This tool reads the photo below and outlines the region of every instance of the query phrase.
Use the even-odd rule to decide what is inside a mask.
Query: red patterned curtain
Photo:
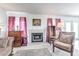
[[[52,18],[48,18],[47,21],[47,36],[46,34],[47,39],[46,37],[46,42],[49,42],[48,36],[49,34],[49,26],[52,26]]]
[[[59,23],[61,22],[61,19],[56,19],[56,27],[58,24]]]
[[[15,26],[15,17],[13,16],[9,16],[8,19],[8,31],[13,31]]]
[[[27,28],[26,17],[20,17],[20,28],[22,40],[22,45],[27,45]]]
[[[61,19],[56,19],[56,31],[60,32],[61,30]]]

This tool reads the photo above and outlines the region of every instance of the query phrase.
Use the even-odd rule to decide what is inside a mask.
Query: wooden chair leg
[[[13,54],[12,55],[13,51],[13,47],[9,55],[7,56],[12,56]]]
[[[51,41],[49,41],[49,42],[51,46]]]
[[[73,56],[73,49],[71,49],[71,56]]]
[[[71,56],[73,56],[73,45],[71,48]]]
[[[55,48],[54,45],[53,43],[53,45],[53,53]]]
[[[73,52],[71,52],[71,56],[73,56]]]

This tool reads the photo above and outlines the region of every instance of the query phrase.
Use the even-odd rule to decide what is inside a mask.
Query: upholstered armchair
[[[68,52],[72,55],[71,56],[73,55],[73,48],[74,44],[73,43],[75,35],[75,33],[73,32],[60,32],[59,35],[58,39],[55,40],[53,46],[53,51],[54,53],[54,49],[55,47]]]

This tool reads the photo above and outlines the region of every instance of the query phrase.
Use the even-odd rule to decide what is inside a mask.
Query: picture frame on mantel
[[[41,19],[32,19],[32,25],[35,26],[41,26]]]

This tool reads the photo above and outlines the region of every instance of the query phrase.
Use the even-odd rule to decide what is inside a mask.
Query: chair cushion
[[[56,40],[54,43],[54,46],[58,47],[62,49],[64,49],[68,51],[71,51],[71,45],[69,44],[64,43]]]
[[[59,37],[59,41],[63,42],[64,43],[71,44],[73,37],[73,35],[67,35],[69,34],[65,35],[67,34],[61,34],[60,39]]]

